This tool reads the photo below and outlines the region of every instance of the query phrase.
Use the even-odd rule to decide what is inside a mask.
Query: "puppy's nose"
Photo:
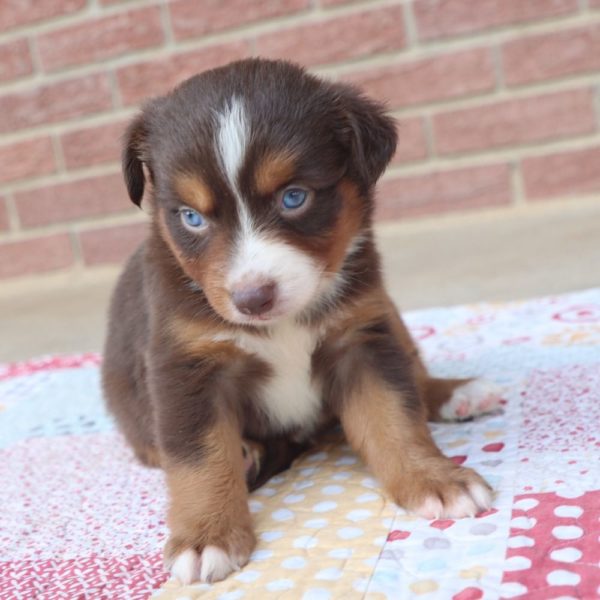
[[[252,286],[240,288],[235,290],[231,293],[232,300],[238,310],[245,315],[260,315],[269,311],[274,306],[276,287],[274,283],[268,283],[256,287]]]

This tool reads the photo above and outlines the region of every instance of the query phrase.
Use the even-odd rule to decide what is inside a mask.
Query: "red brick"
[[[51,139],[48,137],[44,137],[0,146],[0,182],[6,182],[55,172],[56,167]]]
[[[127,225],[84,231],[79,233],[80,242],[83,255],[84,263],[89,266],[104,264],[122,263],[129,257],[147,235],[148,229],[147,223],[136,223]]]
[[[0,3],[0,31],[4,31],[9,29],[61,15],[71,14],[84,8],[86,4],[86,0],[3,0]]]
[[[53,83],[23,91],[13,92],[0,96],[0,133],[22,129],[48,123],[52,123],[101,111],[112,108],[112,100],[109,82],[106,74],[96,74]]]
[[[592,132],[596,130],[593,95],[590,89],[584,89],[504,101],[473,108],[457,110],[436,115],[433,119],[433,129],[436,148],[442,154],[449,154],[481,150],[506,146],[537,142]]]
[[[503,62],[506,82],[510,85],[515,85],[558,78],[570,75],[600,70],[600,25],[559,31],[521,38],[505,44],[503,48]]]
[[[62,28],[39,36],[37,42],[41,60],[44,70],[52,71],[69,66],[78,65],[112,58],[132,51],[160,45],[164,40],[159,7],[149,7],[125,12],[111,16],[87,21],[83,23]]]
[[[167,92],[183,80],[206,69],[212,68],[223,65],[233,60],[241,59],[250,54],[250,45],[243,40],[229,43],[204,47],[200,49],[178,54],[155,60],[138,63],[119,69],[117,75],[122,98],[124,103],[128,105],[134,104],[151,96],[156,96]]]
[[[423,159],[428,156],[427,145],[422,118],[416,117],[399,120],[397,121],[398,141],[396,152],[392,160],[392,164],[397,165]]]
[[[4,197],[0,197],[0,231],[5,231],[9,229],[9,221],[8,212],[6,204],[6,200]]]
[[[475,49],[434,56],[434,57],[399,63],[377,69],[373,68],[349,75],[347,79],[363,88],[367,93],[377,98],[387,101],[392,108],[401,107],[422,103],[444,100],[493,90],[495,86],[495,79],[491,55],[488,49]]]
[[[33,67],[30,52],[26,39],[19,39],[0,45],[0,82],[8,81],[29,75],[33,72]]]
[[[550,18],[572,13],[578,10],[577,0],[414,0],[414,10],[419,37],[424,40],[450,37],[505,26]]]
[[[557,197],[564,197],[596,193],[600,192],[600,147],[562,152],[544,156],[529,158],[522,161],[522,170],[525,190],[527,198],[536,200]]]
[[[0,278],[6,278],[29,275],[68,267],[72,265],[74,261],[72,249],[68,234],[59,234],[18,241],[0,243]]]
[[[377,219],[392,219],[492,206],[505,205],[511,203],[510,175],[509,166],[501,165],[483,166],[425,173],[418,175],[397,177],[384,180],[378,185],[376,215]]]
[[[120,161],[121,138],[126,126],[126,120],[80,129],[63,134],[60,139],[67,169],[75,169],[92,165]]]
[[[326,20],[288,28],[281,28],[276,31],[259,36],[256,41],[257,54],[269,58],[281,58],[290,59],[308,65],[314,65],[356,58],[403,48],[405,44],[403,13],[401,6],[392,6],[379,9],[333,17]]]
[[[296,13],[310,7],[310,0],[229,0],[225,3],[221,0],[204,0],[200,9],[197,0],[176,0],[170,4],[171,20],[175,37],[179,40],[224,30],[242,25],[267,19]]]
[[[58,184],[33,190],[16,193],[15,200],[20,221],[24,227],[35,227],[53,223],[64,222],[114,213],[125,212],[132,206],[127,196],[122,178],[120,174],[109,175],[83,179],[71,182]]]

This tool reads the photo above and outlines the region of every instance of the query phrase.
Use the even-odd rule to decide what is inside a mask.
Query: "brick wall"
[[[378,218],[411,218],[419,215],[599,194],[600,185],[600,0],[49,0],[1,0],[0,5],[0,279],[65,268],[74,269],[121,261],[143,235],[145,217],[129,205],[119,173],[119,135],[143,98],[167,91],[173,84],[195,72],[250,55],[293,58],[326,76],[358,83],[372,95],[386,101],[398,120],[400,143],[396,156],[379,189]]]

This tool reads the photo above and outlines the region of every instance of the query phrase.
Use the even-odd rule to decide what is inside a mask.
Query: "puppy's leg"
[[[235,421],[222,414],[212,426],[204,433],[200,442],[201,451],[195,462],[170,460],[165,467],[171,502],[168,517],[171,536],[165,549],[165,562],[172,574],[185,584],[196,580],[211,582],[223,579],[246,564],[255,543],[248,503],[242,447],[242,439]]]
[[[425,416],[409,407],[412,400],[406,397],[411,392],[403,393],[391,388],[374,373],[366,371],[362,375],[354,389],[350,390],[341,403],[339,410],[341,422],[349,442],[360,454],[395,502],[425,518],[458,517],[472,516],[491,507],[492,491],[485,481],[473,470],[458,466],[443,455],[435,445],[426,424]]]

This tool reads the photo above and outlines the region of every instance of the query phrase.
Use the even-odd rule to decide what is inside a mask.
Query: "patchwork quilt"
[[[481,304],[412,312],[404,315],[433,373],[439,376],[484,376],[504,386],[503,410],[470,423],[431,425],[436,441],[455,462],[477,468],[497,491],[493,509],[472,519],[430,521],[407,514],[385,498],[378,484],[347,445],[331,443],[308,454],[251,496],[250,502],[260,543],[246,567],[221,584],[182,586],[168,579],[161,565],[161,550],[167,533],[164,519],[166,503],[163,473],[138,465],[101,404],[97,355],[58,357],[0,366],[0,599],[139,599],[152,597],[164,600],[267,598],[318,600],[342,598],[397,599],[600,598],[600,288],[573,294],[505,304]]]

